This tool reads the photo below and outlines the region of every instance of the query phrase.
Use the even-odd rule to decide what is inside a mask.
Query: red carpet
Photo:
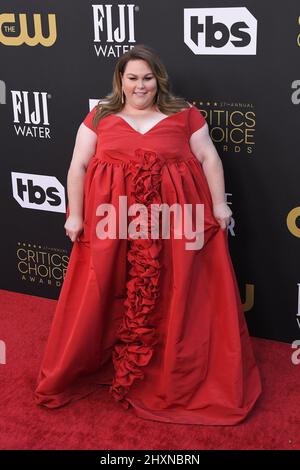
[[[143,420],[135,416],[132,409],[126,411],[115,402],[104,388],[84,399],[63,408],[52,410],[38,407],[33,400],[33,390],[56,303],[52,300],[5,291],[1,291],[0,339],[6,343],[6,364],[0,364],[1,391],[0,410],[0,449],[147,449],[151,450],[192,449],[300,449],[300,366],[293,365],[290,358],[292,351],[290,344],[253,338],[254,349],[263,380],[263,393],[251,415],[239,426],[214,427],[170,424]]]

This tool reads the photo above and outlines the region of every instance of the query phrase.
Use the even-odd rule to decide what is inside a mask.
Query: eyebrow
[[[146,74],[143,76],[152,75],[154,74],[151,72]],[[125,75],[129,75],[138,76],[132,73],[128,73]]]

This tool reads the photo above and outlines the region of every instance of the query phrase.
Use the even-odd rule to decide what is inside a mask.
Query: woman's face
[[[122,79],[122,86],[126,99],[126,104],[139,109],[143,109],[152,106],[157,90],[157,80],[148,63],[144,60],[130,60],[126,65]]]

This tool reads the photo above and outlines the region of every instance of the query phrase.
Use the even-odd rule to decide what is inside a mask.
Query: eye
[[[150,80],[154,77],[147,77],[144,79],[149,80]],[[129,77],[129,80],[135,80],[135,78],[133,77]]]

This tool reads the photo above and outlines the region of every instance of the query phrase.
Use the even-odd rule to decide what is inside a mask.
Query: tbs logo
[[[184,42],[196,55],[256,55],[257,33],[257,21],[254,16],[250,13],[246,7],[227,7],[223,8],[188,8],[184,9]]]
[[[50,176],[12,172],[12,183],[14,199],[19,203],[21,207],[32,209],[42,210],[56,212],[66,212],[65,199],[65,191],[63,186],[57,179],[56,177]]]

